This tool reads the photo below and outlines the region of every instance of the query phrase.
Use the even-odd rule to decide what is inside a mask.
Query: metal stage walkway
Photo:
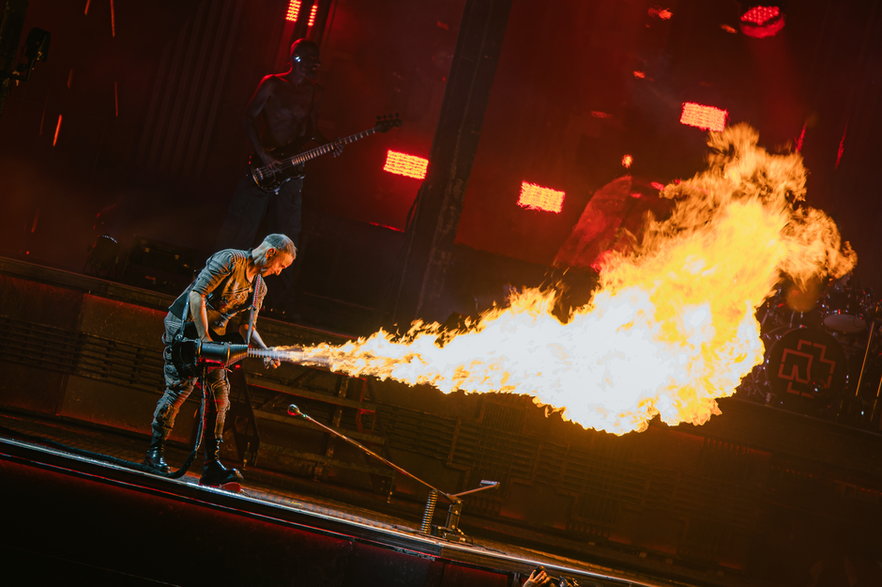
[[[248,484],[240,494],[199,486],[192,472],[178,480],[147,474],[114,457],[89,456],[60,448],[0,437],[0,475],[3,479],[5,575],[15,576],[29,584],[44,584],[48,580],[119,585],[215,585],[416,586],[520,586],[532,569],[540,565],[572,586],[669,586],[686,584],[648,577],[486,540],[467,542],[444,540],[420,531],[419,525],[350,506]]]

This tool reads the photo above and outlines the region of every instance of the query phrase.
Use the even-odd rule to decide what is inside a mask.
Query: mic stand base
[[[446,522],[446,526],[436,526],[434,534],[442,539],[456,542],[467,543],[472,543],[472,540],[461,531],[458,526],[462,514],[463,502],[458,498],[451,503],[448,509],[448,514]]]
[[[461,530],[457,528],[453,529],[445,527],[436,527],[434,534],[441,539],[453,542],[472,544],[473,540],[462,532]]]

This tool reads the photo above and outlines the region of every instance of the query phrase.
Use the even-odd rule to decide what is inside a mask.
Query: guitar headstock
[[[397,113],[396,114],[386,115],[377,117],[376,124],[374,128],[376,132],[385,132],[401,125],[402,121]]]

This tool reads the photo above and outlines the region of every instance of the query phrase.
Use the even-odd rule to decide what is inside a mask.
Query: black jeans
[[[153,415],[152,432],[166,438],[173,428],[177,414],[192,391],[198,377],[187,377],[180,374],[172,359],[171,344],[175,335],[181,327],[181,320],[169,312],[164,319],[165,329],[162,337],[163,347],[165,390],[157,404]],[[230,406],[229,397],[230,387],[226,368],[208,368],[203,384],[208,391],[209,399],[205,406],[206,426],[203,435],[206,439],[213,438],[218,439],[222,438],[226,414]]]

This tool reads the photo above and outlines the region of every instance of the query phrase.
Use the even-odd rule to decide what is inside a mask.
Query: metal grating
[[[162,355],[155,347],[148,348],[61,328],[24,321],[0,315],[0,353],[6,361],[20,365],[98,380],[107,383],[150,391],[154,391],[162,385]]]

